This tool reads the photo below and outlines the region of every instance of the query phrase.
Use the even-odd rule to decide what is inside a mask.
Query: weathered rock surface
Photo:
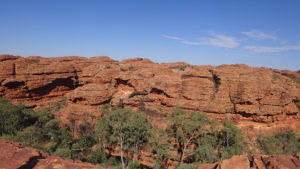
[[[0,154],[0,169],[17,169],[15,168],[25,169],[29,168],[34,169],[102,169],[102,167],[97,166],[79,161],[67,160],[30,147],[25,146],[20,143],[4,140],[0,140],[1,153]],[[258,169],[300,169],[300,161],[299,157],[296,157],[284,155],[269,156],[265,155],[255,155],[249,158],[246,156],[242,155],[240,156],[233,156],[232,158],[211,164],[207,164],[199,165],[196,169],[251,169],[249,168]],[[147,164],[147,160],[146,158],[142,160],[142,164],[148,166],[153,167],[153,160],[150,160]],[[171,165],[166,168],[175,168],[175,165]],[[147,154],[142,156],[147,157]]]
[[[27,147],[19,143],[4,140],[0,140],[1,153],[0,154],[0,169],[18,169],[16,168],[23,169],[78,169],[102,169],[102,167],[97,167],[88,163],[84,163],[80,161],[67,160],[44,152],[33,148]]]
[[[226,159],[220,162],[212,164],[204,164],[197,167],[197,169],[251,169],[249,168],[256,169],[299,169],[300,167],[300,159],[292,156],[282,155],[271,156],[261,155],[255,155],[249,158],[246,156],[243,155],[239,156],[234,156],[230,159]]]
[[[300,101],[300,85],[292,80],[300,76],[300,72],[283,71],[264,68],[256,68],[245,65],[223,65],[215,67],[211,66],[194,66],[183,63],[170,63],[158,64],[146,59],[131,59],[120,61],[116,61],[106,57],[99,57],[87,58],[74,56],[70,57],[46,58],[35,56],[24,58],[18,56],[0,55],[0,97],[4,97],[16,102],[21,101],[29,107],[45,107],[50,106],[66,97],[67,105],[55,114],[65,119],[91,120],[90,113],[101,116],[100,110],[103,104],[108,104],[112,107],[121,106],[142,110],[156,123],[176,106],[191,111],[207,112],[207,114],[216,119],[230,119],[241,126],[251,126],[255,125],[261,128],[276,126],[295,128],[299,129],[299,111],[294,102]]]

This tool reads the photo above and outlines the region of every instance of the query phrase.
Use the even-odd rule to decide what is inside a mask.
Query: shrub
[[[24,105],[14,105],[7,100],[5,99],[0,98],[0,136],[4,134],[10,134],[14,135],[20,130],[21,130],[34,123],[34,119],[32,118],[31,113],[30,111],[26,109]]]
[[[57,111],[61,109],[62,108],[67,105],[67,98],[65,97],[61,97],[63,98],[59,101],[54,103],[53,107],[55,111]]]
[[[34,64],[39,63],[39,60],[35,59],[33,60],[29,60],[29,64]]]
[[[89,148],[93,146],[93,145],[97,143],[96,139],[92,136],[88,136],[84,135],[85,136],[81,136],[78,141],[77,141],[81,148]]]
[[[176,169],[196,169],[197,167],[197,165],[193,164],[182,164],[178,166],[177,165]]]
[[[104,150],[100,148],[98,148],[94,150],[88,155],[87,160],[89,162],[95,164],[99,164],[105,162],[107,160],[108,156]]]
[[[296,104],[296,105],[300,112],[300,101],[298,101],[294,103]]]
[[[299,153],[300,151],[300,144],[297,139],[294,132],[290,131],[289,132],[281,133],[276,134],[275,136],[271,136],[267,137],[261,136],[257,139],[258,145],[264,154],[283,154],[296,155],[298,151]]]
[[[128,168],[133,169],[139,169],[140,167],[140,162],[137,160],[130,160],[128,164]]]
[[[186,65],[184,66],[173,66],[169,67],[172,69],[176,69],[180,71],[185,71],[186,68],[190,66]]]
[[[101,108],[101,111],[105,113],[109,111],[110,107],[110,105],[108,104],[103,104]]]
[[[133,70],[134,68],[133,64],[132,66],[131,64],[128,68],[128,70]]]
[[[138,71],[137,76],[143,76],[143,74],[139,72]]]
[[[69,159],[73,159],[72,156],[72,151],[68,148],[58,148],[54,153],[54,154],[59,156],[63,158]]]
[[[279,74],[275,74],[275,72],[272,76],[272,79],[280,79],[280,75]]]
[[[42,129],[39,128],[35,126],[29,126],[23,130],[18,132],[16,136],[17,140],[25,144],[25,145],[29,145],[33,146],[38,143],[44,140],[43,133]]]
[[[295,83],[300,84],[300,79],[299,78],[295,78],[294,81]]]

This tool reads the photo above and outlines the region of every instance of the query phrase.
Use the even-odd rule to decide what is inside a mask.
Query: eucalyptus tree
[[[130,151],[138,154],[140,148],[149,141],[150,137],[150,129],[152,128],[151,124],[145,115],[140,113],[136,113],[129,109],[124,109],[118,108],[109,113],[105,116],[101,118],[98,122],[96,126],[96,132],[100,142],[104,148],[109,148],[117,146],[120,147],[120,153],[121,161],[123,169],[125,169],[124,155],[124,151]]]
[[[232,122],[226,120],[222,122],[223,127],[221,130],[220,136],[221,140],[222,148],[221,152],[222,156],[221,158],[229,158],[234,155],[240,155],[247,146],[242,133]]]
[[[196,143],[197,139],[202,135],[210,131],[211,130],[212,122],[206,114],[192,112],[190,115],[186,113],[187,112],[182,109],[177,108],[173,110],[169,119],[169,123],[167,127],[167,132],[171,138],[175,139],[175,141],[179,144],[179,148],[180,156],[179,161],[180,165],[183,162],[184,158],[190,155],[187,148],[191,145]]]

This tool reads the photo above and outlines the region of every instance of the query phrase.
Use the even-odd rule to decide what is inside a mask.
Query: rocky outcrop
[[[256,68],[245,65],[223,65],[215,67],[211,66],[195,66],[184,63],[168,63],[158,64],[141,58],[116,61],[106,57],[97,57],[87,58],[74,56],[70,57],[46,58],[35,56],[25,58],[3,54],[0,58],[0,97],[4,97],[16,102],[21,101],[29,107],[46,107],[53,106],[55,102],[59,102],[64,97],[67,101],[67,105],[55,114],[63,119],[92,120],[90,114],[101,116],[101,108],[104,104],[108,104],[112,107],[122,106],[141,110],[147,114],[149,118],[158,123],[172,108],[179,107],[192,111],[205,112],[213,118],[221,120],[226,118],[236,122],[240,126],[260,125],[264,128],[278,123],[299,129],[299,111],[294,102],[300,101],[300,86],[292,79],[299,77],[299,72],[282,71],[265,68]]]
[[[88,163],[84,163],[80,161],[67,160],[44,152],[33,148],[27,147],[19,143],[4,140],[0,140],[1,153],[0,154],[0,168],[3,169],[39,169],[95,169],[102,169],[102,167],[97,167]]]
[[[299,169],[300,167],[300,160],[298,156],[296,159],[296,157],[284,155],[269,156],[263,155],[254,155],[248,158],[247,156],[242,155],[240,156],[233,156],[232,158],[223,160],[223,161],[212,164],[206,164],[198,166],[197,169],[251,169],[249,168],[256,169]]]
[[[3,169],[17,169],[15,168],[25,169],[29,168],[34,169],[41,169],[39,168],[48,169],[102,169],[102,167],[92,165],[92,164],[81,162],[82,161],[67,160],[30,147],[24,146],[23,144],[15,142],[0,139],[0,145],[1,149],[0,158],[0,168]],[[276,155],[272,156],[266,155],[254,155],[250,157],[244,155],[239,156],[233,156],[232,158],[223,160],[212,164],[207,164],[199,165],[197,169],[256,169],[300,169],[300,161],[299,156],[295,157],[286,155]],[[141,164],[153,167],[153,160],[147,165],[147,159]],[[166,168],[176,168],[172,165]]]

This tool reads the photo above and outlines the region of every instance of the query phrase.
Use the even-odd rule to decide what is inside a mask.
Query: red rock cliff
[[[176,107],[181,107],[187,110],[206,112],[215,119],[221,119],[228,118],[235,121],[239,126],[247,126],[255,124],[286,124],[291,127],[299,128],[299,111],[294,102],[300,101],[300,86],[292,79],[300,77],[300,72],[283,71],[265,68],[256,68],[245,65],[198,66],[194,66],[183,63],[170,63],[158,64],[146,59],[131,59],[120,61],[116,61],[106,57],[94,57],[90,58],[76,57],[43,58],[34,56],[25,58],[17,56],[0,55],[0,97],[5,97],[15,102],[22,101],[29,107],[45,107],[52,105],[63,97],[67,97],[67,106],[57,112],[62,119],[70,117],[83,120],[90,118],[88,114],[98,115],[102,104],[110,104],[113,108],[119,105],[142,110],[152,119],[159,119],[172,109]]]

